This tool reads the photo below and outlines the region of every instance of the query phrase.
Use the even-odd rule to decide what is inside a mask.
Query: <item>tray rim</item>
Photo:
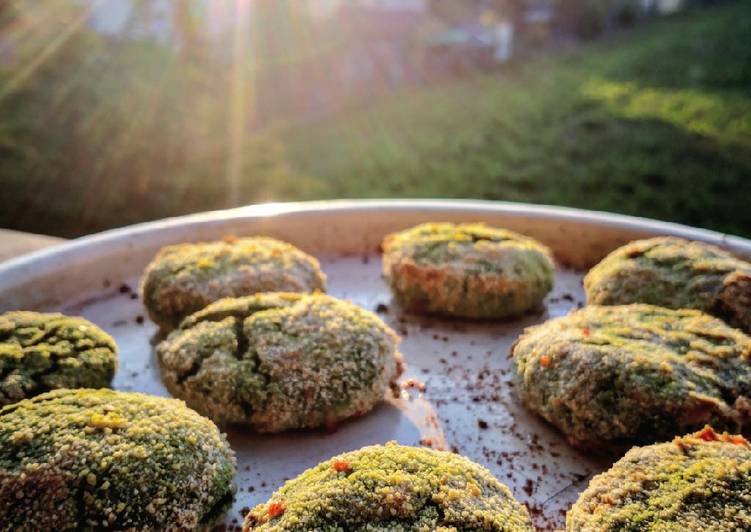
[[[504,201],[465,199],[337,199],[312,201],[260,203],[227,209],[202,212],[134,224],[87,235],[41,250],[16,257],[0,263],[0,291],[23,280],[33,267],[54,270],[55,266],[73,257],[80,258],[82,252],[96,253],[144,234],[180,227],[199,227],[233,220],[269,218],[279,216],[306,216],[320,214],[388,211],[403,212],[415,211],[464,213],[471,211],[479,214],[500,214],[513,217],[532,217],[549,222],[558,221],[582,223],[590,226],[657,233],[702,241],[728,248],[751,257],[751,239],[707,229],[643,217],[569,207]]]

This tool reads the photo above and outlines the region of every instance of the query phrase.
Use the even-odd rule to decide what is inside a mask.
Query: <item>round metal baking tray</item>
[[[234,429],[226,431],[238,458],[237,499],[225,522],[229,525],[242,523],[242,510],[263,501],[287,479],[337,453],[391,440],[454,450],[486,466],[528,506],[539,529],[553,529],[563,523],[564,513],[591,476],[610,465],[569,448],[562,436],[521,406],[514,395],[512,363],[507,354],[510,346],[525,327],[565,313],[582,304],[581,274],[613,248],[637,238],[667,234],[714,243],[745,257],[751,257],[751,241],[664,222],[573,209],[478,201],[349,201],[267,204],[164,220],[101,233],[0,264],[0,312],[13,309],[56,310],[87,317],[112,334],[120,347],[121,364],[113,384],[116,389],[168,395],[160,380],[150,343],[157,329],[148,320],[136,293],[142,270],[161,246],[177,242],[211,240],[230,235],[266,235],[283,239],[318,257],[329,280],[329,293],[375,311],[402,336],[401,348],[408,368],[402,380],[414,379],[414,385],[404,387],[401,398],[389,398],[372,413],[340,425],[336,431],[302,431],[270,436]],[[379,245],[385,234],[427,221],[481,221],[531,236],[552,247],[558,264],[555,290],[546,298],[545,311],[513,321],[479,322],[419,317],[403,313],[391,302],[389,293],[381,278]]]

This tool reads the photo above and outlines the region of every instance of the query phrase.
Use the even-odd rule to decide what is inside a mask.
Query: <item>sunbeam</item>
[[[68,41],[84,24],[88,18],[91,12],[102,0],[98,0],[90,5],[80,10],[80,13],[75,16],[65,28],[46,45],[42,48],[40,52],[25,65],[0,88],[0,101],[20,86],[39,68],[47,61],[53,57],[56,51]]]
[[[247,63],[252,56],[248,54],[249,48],[249,25],[251,5],[252,0],[235,0],[234,7],[234,20],[232,36],[232,57],[231,68],[228,130],[229,140],[228,154],[226,170],[227,194],[228,205],[234,206],[239,204],[240,196],[240,182],[244,156],[243,151],[243,146],[247,128],[252,117],[252,110],[247,107],[248,101],[253,101],[252,94],[247,92],[253,87],[249,82],[249,72],[252,72],[253,65]]]

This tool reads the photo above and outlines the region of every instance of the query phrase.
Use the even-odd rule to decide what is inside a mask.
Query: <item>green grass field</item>
[[[279,125],[256,134],[245,154],[240,191],[241,203],[273,200],[370,197],[480,198],[563,205],[641,215],[751,236],[751,2],[740,0],[645,23],[590,44],[524,59],[495,73],[374,98],[368,105],[315,123]],[[203,111],[174,104],[170,109],[139,107],[138,113],[123,107],[112,93],[117,84],[113,82],[95,94],[99,112],[59,113],[65,97],[47,95],[41,83],[27,96],[0,105],[0,154],[5,153],[0,175],[5,191],[0,226],[71,236],[137,221],[227,206],[223,192],[226,145],[210,143],[227,131],[222,118],[214,130],[196,128],[207,120],[179,125],[186,115]],[[127,121],[134,117],[145,123],[143,130]],[[52,141],[42,142],[49,132],[58,132]],[[55,114],[38,107],[55,104]],[[146,78],[131,78],[148,89]],[[116,115],[121,122],[106,122]],[[83,74],[77,83],[89,82]]]
[[[751,236],[751,53],[751,2],[740,2],[657,21],[573,51],[532,60],[495,74],[426,91],[405,93],[334,121],[285,132],[292,167],[319,180],[328,197],[470,197],[575,206],[659,218]]]

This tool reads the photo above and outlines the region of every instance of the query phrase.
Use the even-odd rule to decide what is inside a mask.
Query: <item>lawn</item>
[[[496,72],[373,98],[366,105],[314,123],[277,125],[253,134],[240,148],[238,203],[274,200],[357,197],[412,197],[481,198],[574,206],[666,219],[751,237],[751,1],[735,1],[690,11],[668,19],[650,21],[586,45],[525,58]],[[195,81],[185,69],[165,67],[159,51],[145,45],[124,51],[118,60],[104,60],[115,48],[88,34],[57,52],[50,64],[34,72],[14,94],[0,100],[0,181],[4,190],[0,226],[71,236],[163,216],[228,206],[225,175],[228,162],[226,99],[214,85]],[[179,94],[200,94],[199,105],[178,99]],[[98,53],[82,62],[80,51],[94,48]],[[147,64],[136,76],[129,69],[134,64]]]
[[[528,60],[494,74],[431,89],[404,93],[326,122],[282,131],[291,167],[315,179],[326,197],[469,197],[565,205],[654,217],[751,236],[751,55],[751,2],[736,2],[650,23],[574,50]]]

